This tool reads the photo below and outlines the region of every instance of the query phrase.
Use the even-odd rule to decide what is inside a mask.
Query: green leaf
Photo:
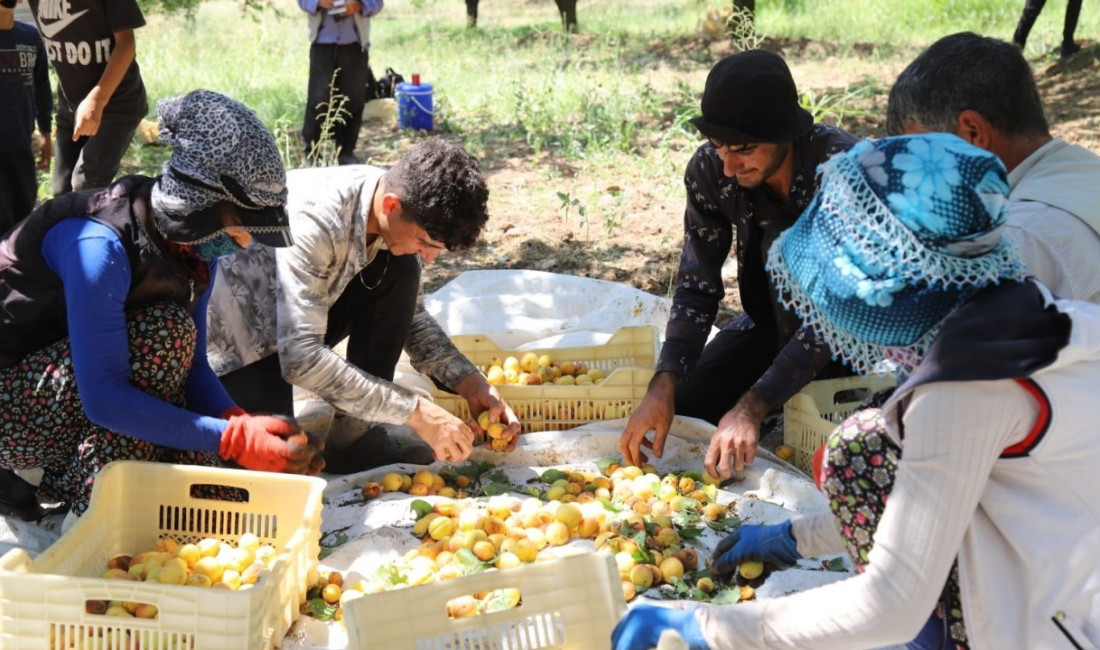
[[[604,507],[607,510],[614,513],[618,513],[623,511],[623,509],[617,506],[609,499],[604,498],[600,498],[596,500],[598,500]]]
[[[712,522],[707,522],[707,526],[714,530],[721,532],[731,532],[741,525],[741,521],[739,517],[733,516],[728,516]]]
[[[678,512],[686,512],[695,510],[699,506],[699,502],[697,500],[690,498],[684,498],[680,503],[677,509]]]
[[[716,593],[713,597],[710,602],[715,605],[730,604],[735,604],[740,602],[741,596],[740,587],[736,587],[731,589],[724,589]]]
[[[338,531],[327,536],[320,541],[320,546],[333,549],[347,543],[349,538],[343,531]]]
[[[701,483],[705,480],[701,472],[696,470],[688,470],[681,473],[681,477],[690,477],[698,483]]]
[[[686,540],[689,540],[697,538],[703,535],[704,531],[702,528],[686,527],[682,528],[679,528],[678,531],[681,537]]]
[[[507,493],[514,490],[515,488],[509,484],[497,482],[493,482],[486,485],[481,488],[481,493],[487,496],[494,496]]]
[[[691,588],[688,593],[687,597],[692,600],[706,602],[711,600],[711,595],[699,589],[695,588]]]
[[[822,564],[825,569],[829,571],[841,572],[846,571],[845,563],[843,558],[838,557],[827,561],[823,561]]]
[[[491,482],[498,483],[508,483],[509,479],[506,473],[502,470],[499,469],[489,474],[488,478]]]
[[[407,577],[402,574],[395,564],[390,563],[380,566],[376,571],[375,575],[387,588],[391,588],[399,584],[407,584]]]
[[[420,499],[415,499],[410,505],[410,509],[416,514],[416,518],[419,519],[423,517],[434,510],[433,506],[429,503]]]
[[[541,481],[546,484],[553,484],[555,481],[563,479],[568,480],[569,475],[567,473],[557,469],[551,468],[544,471],[540,477]]]
[[[311,616],[320,620],[325,621],[332,620],[337,609],[335,605],[330,605],[321,598],[314,598],[307,601],[307,613]]]

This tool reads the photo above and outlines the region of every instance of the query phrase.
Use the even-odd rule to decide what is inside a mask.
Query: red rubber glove
[[[309,444],[307,437],[292,420],[270,416],[245,414],[230,417],[228,425],[222,434],[219,453],[225,459],[234,461],[247,469],[275,472],[302,473],[308,470],[315,454],[316,448]]]

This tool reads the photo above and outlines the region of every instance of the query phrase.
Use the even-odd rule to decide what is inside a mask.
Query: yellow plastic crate
[[[539,354],[549,354],[557,361],[585,362],[590,368],[598,368],[608,374],[614,369],[626,367],[654,368],[657,354],[657,337],[655,329],[650,326],[620,327],[605,344],[596,346],[560,347],[512,351],[504,350],[490,338],[484,335],[455,335],[452,340],[458,350],[477,366],[483,367],[495,357],[502,359],[510,355],[518,357],[528,352]]]
[[[485,335],[463,335],[453,337],[454,345],[474,364],[483,367],[494,358],[518,357],[524,353],[549,354],[558,361],[584,362],[590,368],[598,368],[607,374],[598,385],[499,385],[498,390],[520,418],[522,432],[570,429],[596,420],[628,417],[644,397],[655,368],[657,352],[657,334],[652,326],[621,327],[604,345],[592,346],[547,348],[507,352]],[[432,392],[434,401],[450,412],[463,419],[471,418],[465,399],[448,392],[436,389]]]
[[[513,409],[521,423],[521,432],[561,430],[571,429],[596,420],[621,418],[629,416],[645,396],[648,384],[654,373],[654,369],[622,368],[614,371],[597,385],[544,385],[526,386],[498,385],[501,395]],[[434,396],[434,401],[448,411],[465,420],[471,417],[466,399],[439,390]]]
[[[785,404],[783,417],[784,443],[796,449],[792,464],[812,476],[812,456],[837,426],[856,409],[862,400],[878,391],[895,386],[896,380],[895,375],[874,375],[863,377],[851,377],[811,382]]]
[[[24,650],[118,650],[126,647],[147,650],[219,650],[268,649],[278,646],[299,613],[300,602],[304,602],[310,573],[317,568],[324,481],[318,478],[226,469],[119,460],[104,467],[95,481],[89,508],[83,517],[55,543],[33,561],[22,548],[10,551],[0,558],[0,647]],[[108,559],[119,554],[134,554],[152,549],[160,536],[171,535],[183,543],[211,537],[233,544],[247,531],[279,551],[272,568],[250,589],[238,591],[104,579]],[[86,613],[87,600],[116,600],[155,604],[159,611],[156,619],[124,618]],[[247,492],[247,503],[191,497],[194,485],[226,486]]]
[[[618,569],[612,556],[602,553],[586,553],[440,582],[369,595],[346,603],[344,615],[348,628],[350,648],[384,648],[392,650],[439,650],[460,648],[464,650],[551,650],[591,650],[608,648],[613,628],[626,610]],[[512,609],[452,620],[446,613],[446,603],[453,598],[501,588],[517,588],[521,595],[520,605]]]

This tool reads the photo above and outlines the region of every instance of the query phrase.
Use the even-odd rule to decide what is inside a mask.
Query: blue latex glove
[[[796,542],[791,532],[791,522],[788,520],[778,525],[742,525],[718,544],[713,554],[713,571],[721,575],[735,571],[740,563],[746,561],[759,561],[781,566],[793,565],[801,556],[796,549]]]
[[[687,609],[675,609],[643,603],[639,603],[631,608],[625,617],[619,621],[612,634],[612,650],[650,650],[656,647],[661,634],[666,629],[674,629],[689,646],[691,650],[710,650],[710,646],[705,641],[700,627],[694,615],[695,608]]]

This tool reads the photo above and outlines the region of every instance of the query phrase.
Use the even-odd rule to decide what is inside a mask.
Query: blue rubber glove
[[[742,525],[718,544],[713,553],[713,571],[721,575],[735,571],[740,563],[746,561],[757,561],[782,566],[791,566],[802,556],[797,552],[796,542],[791,532],[791,522],[788,520],[780,524],[772,525]]]
[[[625,617],[619,621],[612,634],[612,650],[650,650],[657,647],[661,633],[666,629],[673,629],[689,646],[691,650],[710,650],[710,646],[706,643],[694,613],[695,609],[675,609],[643,603],[639,603],[631,608]]]

